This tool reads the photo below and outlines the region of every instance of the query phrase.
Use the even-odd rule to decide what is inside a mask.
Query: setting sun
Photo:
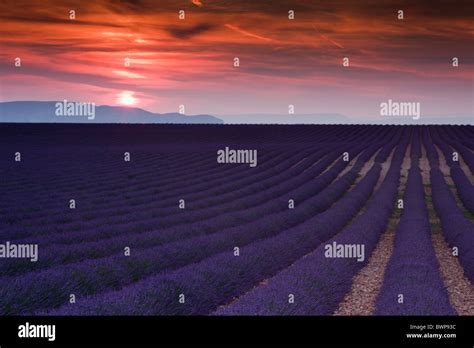
[[[136,105],[138,101],[137,98],[134,97],[134,92],[128,91],[123,91],[117,95],[117,103],[122,105],[129,106]]]

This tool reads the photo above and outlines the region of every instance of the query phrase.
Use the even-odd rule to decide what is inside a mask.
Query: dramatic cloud
[[[158,112],[176,111],[179,105],[184,104],[188,113],[285,113],[289,104],[294,104],[298,113],[342,113],[352,116],[374,116],[381,101],[403,99],[420,101],[424,112],[442,114],[473,114],[474,43],[474,1],[339,1],[335,0],[299,1],[168,0],[114,1],[45,0],[40,2],[17,0],[3,0],[0,4],[0,100],[50,100],[75,99],[105,104],[125,103],[135,98],[134,105]],[[451,66],[454,56],[459,60],[459,67]],[[398,10],[403,10],[404,20],[397,19]],[[349,67],[342,66],[344,57],[349,58]],[[239,67],[232,66],[235,57],[241,62]],[[15,66],[15,58],[21,58],[21,67]],[[287,17],[290,10],[295,12],[294,20]],[[185,11],[185,20],[179,18],[180,10]],[[76,19],[70,19],[71,10]]]
[[[179,39],[188,39],[192,37],[206,32],[210,30],[214,27],[213,26],[209,24],[200,24],[190,27],[183,28],[177,27],[169,28],[168,30],[172,36],[173,36]]]
[[[270,42],[275,42],[275,40],[255,34],[245,30],[239,28],[233,25],[229,24],[225,24],[226,27],[236,32],[246,36],[249,37],[254,38],[265,41]]]

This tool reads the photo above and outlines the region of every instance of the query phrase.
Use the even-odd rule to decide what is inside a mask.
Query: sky
[[[47,1],[1,0],[0,5],[0,101],[35,100],[70,100],[95,103],[99,105],[133,106],[160,113],[178,111],[180,105],[184,105],[186,114],[234,115],[239,114],[288,114],[288,105],[294,105],[295,114],[337,113],[349,116],[354,120],[380,116],[380,104],[388,100],[420,103],[422,115],[474,115],[474,1],[386,1],[382,0],[348,1],[327,0],[309,1],[195,0],[177,1]],[[452,57],[458,57],[459,66],[453,68]],[[21,58],[21,66],[15,66],[15,58]],[[344,57],[349,58],[349,66],[343,66]],[[289,10],[294,11],[294,19],[289,19]],[[239,58],[239,67],[234,66],[234,58]],[[403,11],[403,19],[399,19],[399,9]],[[180,10],[184,11],[184,19],[180,18]],[[70,19],[72,9],[76,18]]]

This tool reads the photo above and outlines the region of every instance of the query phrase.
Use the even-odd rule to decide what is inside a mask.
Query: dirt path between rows
[[[437,233],[433,233],[432,236],[433,246],[435,250],[436,256],[439,262],[439,266],[443,281],[448,292],[450,303],[459,315],[474,315],[474,287],[463,273],[463,269],[457,257],[452,256],[451,249],[446,242],[441,232]]]
[[[275,274],[262,280],[251,289],[246,292],[235,297],[229,302],[225,304],[218,307],[220,309],[232,305],[240,299],[240,298],[253,291],[260,286],[266,286],[271,278],[280,272],[292,267],[296,263],[302,259],[307,257],[313,254],[317,248],[298,258],[295,260],[288,266],[280,270]],[[378,150],[364,165],[361,169],[357,178],[354,184],[349,187],[348,192],[356,186],[359,181],[363,178],[373,165],[375,163],[375,159],[378,153]],[[334,181],[335,181],[341,177],[351,169],[359,158],[360,154],[351,160],[341,173],[337,177]],[[341,158],[337,158],[326,170],[337,162]],[[327,210],[334,206],[339,200],[338,198]],[[359,212],[357,216],[361,214],[361,211],[365,210],[365,206]],[[385,177],[387,170],[385,170],[384,177]],[[349,222],[346,226],[350,224]]]
[[[452,255],[452,250],[446,242],[444,238],[440,220],[433,206],[432,197],[431,186],[426,186],[425,187],[425,199],[428,209],[431,228],[431,237],[441,276],[447,290],[450,302],[459,315],[474,315],[474,288],[471,283],[464,274],[464,270],[457,257]],[[440,169],[445,177],[447,184],[453,186],[451,177],[449,177],[449,167],[446,162],[445,157],[436,146],[439,155]],[[422,172],[422,176],[427,178],[429,185],[430,185],[429,175],[430,167],[429,162],[426,156],[426,151],[423,151],[423,156],[420,162],[424,164],[421,166]],[[464,209],[457,195],[456,189],[451,187],[451,189],[460,209]]]
[[[440,165],[440,169],[443,174],[445,180],[455,199],[459,209],[464,213],[468,212],[468,211],[464,205],[461,200],[456,186],[453,181],[453,180],[450,175],[450,168],[442,151],[435,145],[435,147],[438,153],[439,161]],[[431,190],[430,192],[430,196],[431,194]],[[428,171],[429,173],[429,168]]]
[[[352,316],[359,315],[372,315],[375,310],[376,300],[383,282],[386,266],[392,254],[395,234],[395,231],[400,219],[401,210],[395,209],[389,221],[387,229],[382,235],[366,266],[354,277],[351,289],[334,313],[334,315],[348,315]],[[400,173],[400,184],[398,190],[398,197],[402,196],[405,188],[408,173],[411,163],[410,155],[411,149],[410,144],[406,150]],[[384,170],[384,178],[391,163],[393,152],[390,157],[382,166]]]

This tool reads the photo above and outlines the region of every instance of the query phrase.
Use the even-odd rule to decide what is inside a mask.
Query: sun
[[[132,106],[137,104],[138,103],[138,99],[134,97],[134,92],[128,91],[122,91],[124,92],[120,92],[117,96],[117,103],[126,106]]]

